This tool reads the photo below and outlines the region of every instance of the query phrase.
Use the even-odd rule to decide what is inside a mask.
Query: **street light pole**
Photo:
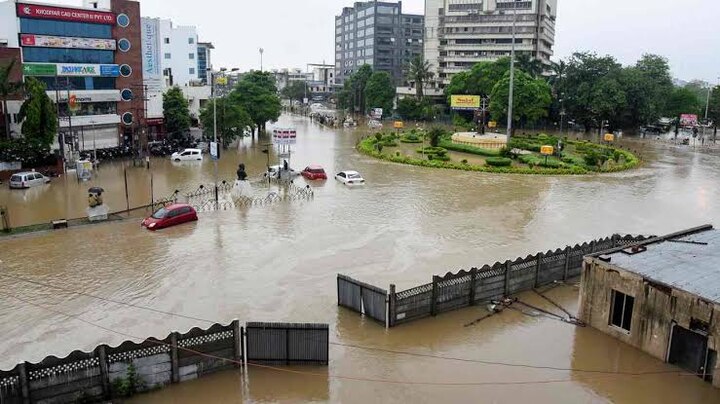
[[[512,133],[514,87],[514,76],[515,54],[516,29],[517,13],[517,3],[516,0],[513,3],[513,12],[512,35],[511,54],[510,75],[509,96],[508,109],[507,138],[507,143],[509,146]]]
[[[264,50],[263,48],[259,48],[260,58],[260,72],[263,72],[263,56]]]

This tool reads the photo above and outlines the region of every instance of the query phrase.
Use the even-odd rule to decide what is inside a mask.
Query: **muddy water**
[[[484,315],[483,308],[473,308],[387,331],[335,306],[335,274],[343,273],[383,287],[395,282],[400,290],[430,281],[430,276],[614,233],[658,234],[716,221],[720,162],[717,156],[690,153],[686,149],[629,142],[635,148],[642,148],[649,163],[638,170],[606,176],[570,177],[526,177],[430,170],[381,162],[358,155],[353,148],[359,133],[320,128],[298,118],[284,118],[283,125],[295,125],[302,136],[291,160],[296,169],[313,162],[324,165],[329,172],[357,168],[369,182],[364,189],[347,189],[331,181],[316,185],[315,201],[200,215],[200,222],[157,233],[142,232],[135,220],[1,241],[2,271],[111,298],[226,323],[235,318],[246,321],[330,322],[334,342],[454,357],[587,370],[654,371],[672,368],[590,329],[578,329],[551,319],[509,311],[472,327],[462,326]],[[314,375],[296,375],[252,368],[248,373],[225,373],[138,398],[138,402],[174,403],[263,401],[414,402],[720,402],[720,393],[694,377],[666,375],[636,377],[497,366],[371,351],[333,345],[329,369],[306,369]],[[8,293],[137,337],[158,336],[207,324],[155,314],[0,278],[0,368],[10,368],[22,360],[37,361],[49,354],[64,356],[74,349],[90,349],[100,343],[118,344],[126,338],[15,300]],[[45,188],[16,192],[0,191],[1,204],[9,205],[14,223],[27,223],[82,215],[87,185],[60,179]],[[177,164],[160,158],[152,162],[152,171],[128,167],[128,192],[131,206],[149,202],[152,172],[155,197],[167,195],[176,189],[213,181],[213,163]],[[259,177],[266,163],[261,143],[248,141],[222,157],[220,178],[231,178],[239,161],[247,164],[250,176]],[[111,208],[125,208],[124,165],[114,163],[103,166],[93,184],[105,187]],[[569,285],[548,292],[572,311],[577,307],[577,290]],[[522,298],[542,305],[536,296],[529,295]]]

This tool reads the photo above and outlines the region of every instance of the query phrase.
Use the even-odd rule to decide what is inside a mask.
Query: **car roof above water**
[[[14,176],[24,176],[34,174],[43,174],[36,172],[29,171],[25,172],[20,172],[12,174]]]

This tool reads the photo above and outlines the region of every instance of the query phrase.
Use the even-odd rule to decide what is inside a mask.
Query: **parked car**
[[[359,173],[355,171],[342,171],[335,176],[336,179],[345,185],[352,186],[360,185],[364,185],[365,181]]]
[[[282,165],[269,166],[267,172],[265,172],[264,177],[267,178],[280,179],[282,176],[282,179],[292,179],[301,175],[302,174],[293,169],[289,168],[287,172],[285,172]]]
[[[143,220],[141,224],[144,227],[150,230],[157,230],[189,222],[198,220],[197,212],[192,206],[185,204],[173,204],[160,209],[151,216]]]
[[[29,188],[46,184],[51,182],[50,177],[47,177],[40,173],[36,172],[20,172],[12,175],[9,182],[9,187],[13,189],[22,189]]]
[[[181,152],[177,152],[172,154],[171,159],[174,161],[203,161],[203,155],[201,149],[186,149]]]
[[[301,173],[302,176],[308,180],[327,180],[327,175],[324,169],[319,165],[310,165],[304,169]]]

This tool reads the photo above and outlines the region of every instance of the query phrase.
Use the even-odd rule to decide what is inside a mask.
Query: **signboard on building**
[[[78,90],[70,92],[71,97],[75,97],[75,102],[80,103],[111,102],[117,102],[121,100],[119,90]],[[68,99],[67,91],[62,91],[58,92],[54,91],[46,91],[49,98],[54,102],[59,94],[60,103],[67,103]]]
[[[55,76],[57,73],[57,66],[54,64],[28,63],[23,63],[23,76]]]
[[[17,6],[17,16],[20,18],[28,18],[58,20],[80,22],[103,24],[115,24],[115,14],[108,12],[103,12],[91,10],[64,8],[30,4],[23,4],[19,3]]]
[[[141,25],[141,38],[143,69],[143,78],[149,86],[157,88],[162,86],[162,71],[160,59],[160,34],[159,19],[143,18]]]
[[[476,110],[480,109],[481,100],[481,96],[469,95],[452,95],[451,98],[451,109],[456,110]]]
[[[684,127],[694,127],[698,125],[698,116],[694,114],[682,114],[680,118],[680,125]]]
[[[51,36],[27,34],[21,34],[21,42],[22,46],[60,48],[84,49],[99,50],[116,50],[116,41],[112,39],[80,38],[78,37],[67,37]]]
[[[119,66],[117,65],[80,64],[57,64],[57,76],[69,76],[92,77],[102,76],[105,77],[115,77],[119,76]]]

